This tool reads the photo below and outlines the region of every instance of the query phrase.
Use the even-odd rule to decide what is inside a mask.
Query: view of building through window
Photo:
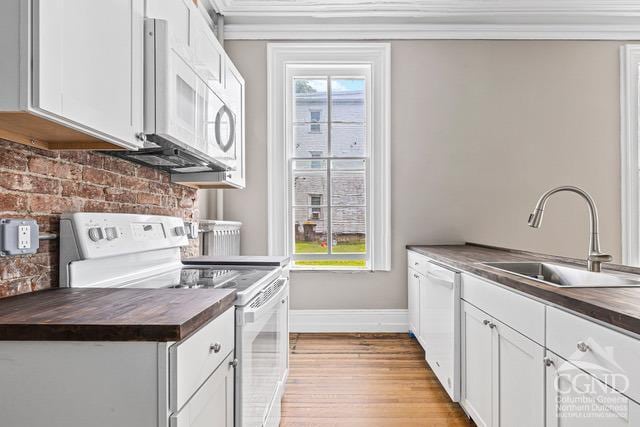
[[[296,264],[308,266],[366,268],[368,263],[367,236],[368,201],[367,191],[368,165],[366,82],[364,78],[339,78],[326,76],[322,78],[293,78],[294,94],[292,113],[293,157],[291,161],[292,193],[292,216],[294,232],[293,258]]]

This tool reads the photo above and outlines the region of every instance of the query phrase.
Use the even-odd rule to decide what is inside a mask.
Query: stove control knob
[[[176,236],[183,236],[186,234],[184,226],[178,226],[174,228],[174,232]]]
[[[97,242],[103,239],[104,237],[102,230],[100,227],[91,227],[93,228],[89,228],[88,233],[89,238],[94,242]]]
[[[107,227],[109,228],[105,228],[105,235],[107,240],[110,241],[118,238],[118,234],[117,229],[116,227]]]

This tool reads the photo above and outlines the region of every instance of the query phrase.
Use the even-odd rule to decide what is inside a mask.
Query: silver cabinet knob
[[[543,360],[544,365],[547,367],[553,366],[554,364],[553,359],[552,361],[549,357],[545,357]]]
[[[485,319],[483,322],[484,325],[489,325],[489,323],[492,323],[490,321]]]
[[[238,366],[239,362],[237,358],[229,362],[229,365],[234,368],[236,368]]]
[[[496,326],[497,325],[492,322],[490,322],[488,326],[492,329],[496,327]]]
[[[221,350],[221,344],[217,342],[211,345],[210,346],[210,352],[219,353]]]
[[[284,297],[281,301],[282,304],[285,304],[286,303],[286,299]]]
[[[577,344],[577,349],[582,352],[586,352],[591,349],[589,347],[584,341],[579,341]]]
[[[146,142],[147,140],[147,135],[141,132],[135,134],[136,139],[142,142]]]

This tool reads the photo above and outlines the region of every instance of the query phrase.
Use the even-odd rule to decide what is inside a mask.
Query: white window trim
[[[640,125],[638,115],[640,111],[639,105],[640,95],[639,73],[640,61],[640,45],[625,45],[620,48],[621,118],[621,215],[622,249],[623,263],[627,265],[640,265],[640,255],[639,251],[640,237],[640,206],[639,193],[640,187],[639,178],[638,150]]]
[[[371,149],[370,158],[373,173],[371,174],[375,191],[370,201],[371,211],[376,213],[372,218],[370,242],[370,270],[389,271],[391,266],[390,217],[390,43],[269,43],[267,48],[268,54],[268,242],[268,254],[273,255],[290,255],[288,243],[291,237],[288,203],[288,173],[287,156],[285,144],[286,120],[285,112],[286,92],[286,64],[323,63],[334,65],[341,64],[367,64],[371,65],[372,107]]]

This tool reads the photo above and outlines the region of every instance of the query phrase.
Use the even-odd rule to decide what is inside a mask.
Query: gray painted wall
[[[471,241],[582,258],[586,254],[588,221],[586,207],[574,194],[559,195],[549,202],[542,229],[536,231],[525,226],[528,214],[540,193],[553,185],[574,184],[589,190],[600,207],[603,249],[620,258],[619,75],[618,49],[622,42],[575,41],[393,41],[392,54],[392,271],[387,273],[333,273],[301,272],[292,274],[291,307],[295,309],[345,309],[406,308],[406,257],[404,246],[408,243],[428,244]],[[225,192],[225,218],[243,221],[242,249],[244,254],[264,254],[267,250],[267,135],[266,41],[228,41],[225,46],[246,81],[247,190]]]

